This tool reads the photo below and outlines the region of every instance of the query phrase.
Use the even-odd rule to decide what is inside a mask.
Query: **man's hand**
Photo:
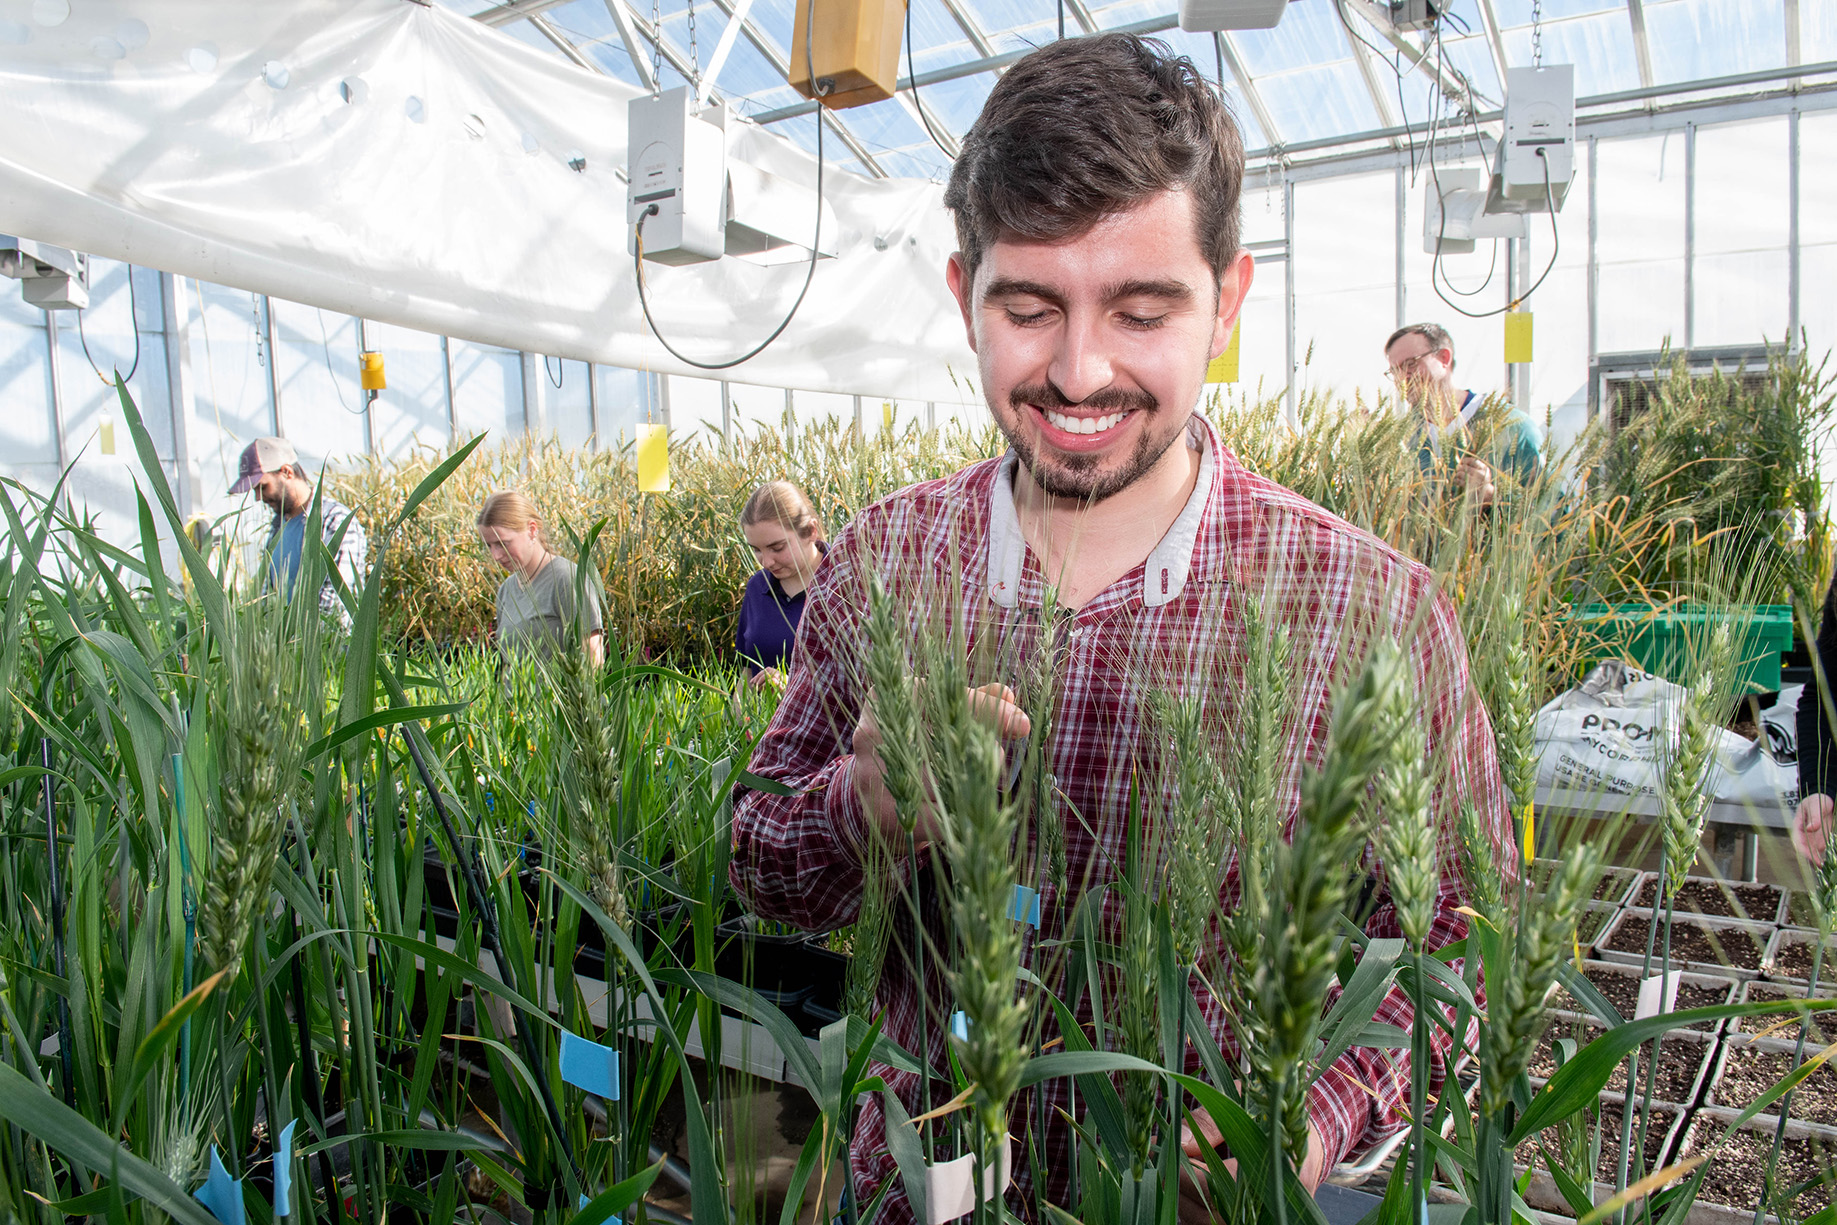
[[[1183,1127],[1182,1146],[1184,1153],[1192,1162],[1187,1179],[1182,1180],[1179,1207],[1179,1221],[1184,1225],[1207,1225],[1216,1219],[1207,1203],[1204,1190],[1206,1164],[1200,1141],[1190,1127]],[[1318,1131],[1310,1121],[1306,1156],[1296,1176],[1311,1196],[1325,1176],[1324,1152]],[[1205,1111],[1196,1109],[1193,1116],[1210,1148],[1223,1151],[1222,1135]],[[1227,1157],[1223,1163],[1234,1176],[1237,1171],[1236,1159]]]
[[[750,686],[757,689],[768,687],[782,688],[784,681],[784,674],[778,668],[764,668],[752,675],[749,681]]]
[[[1812,794],[1805,797],[1798,806],[1792,821],[1790,833],[1792,842],[1796,850],[1814,864],[1821,862],[1826,852],[1833,824],[1833,800],[1830,795]]]
[[[1496,487],[1493,469],[1486,462],[1471,454],[1461,456],[1453,478],[1479,506],[1490,506],[1496,501]]]
[[[877,825],[883,837],[895,842],[904,832],[891,796],[884,784],[884,770],[878,754],[884,739],[873,716],[871,699],[863,705],[853,736],[854,774],[855,786],[870,817]],[[997,684],[989,684],[968,691],[970,711],[992,723],[1004,743],[1029,735],[1031,722],[1019,705],[1013,689]],[[928,803],[921,805],[914,834],[921,843],[935,837],[935,821]]]

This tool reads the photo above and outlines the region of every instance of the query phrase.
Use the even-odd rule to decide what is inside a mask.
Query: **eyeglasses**
[[[1422,363],[1433,354],[1424,354],[1405,359],[1389,367],[1385,373],[1387,377],[1400,382],[1422,372]]]

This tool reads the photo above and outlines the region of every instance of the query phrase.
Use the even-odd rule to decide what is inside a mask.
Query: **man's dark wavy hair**
[[[1108,216],[1122,212],[1161,192],[1179,188],[1193,193],[1200,248],[1218,278],[1238,250],[1244,154],[1241,134],[1227,107],[1191,61],[1157,40],[1112,33],[1054,42],[1019,59],[996,84],[954,163],[944,200],[954,213],[961,255],[972,278],[988,246],[1004,236],[1053,241],[1077,237]]]

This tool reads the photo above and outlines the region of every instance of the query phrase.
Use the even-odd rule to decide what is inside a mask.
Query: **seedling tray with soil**
[[[1743,1110],[1791,1072],[1796,1043],[1762,1038],[1735,1037],[1727,1043],[1711,1076],[1710,1091],[1705,1103]],[[1790,1104],[1790,1117],[1797,1121],[1837,1127],[1837,1069],[1825,1062],[1794,1089]],[[1808,1045],[1804,1056],[1816,1055],[1819,1049]],[[1767,1117],[1777,1117],[1777,1102]]]
[[[1624,904],[1633,887],[1644,875],[1639,869],[1609,866],[1602,869],[1602,873],[1592,893],[1592,899],[1597,902],[1617,907]],[[1560,861],[1540,858],[1534,862],[1536,868],[1552,872],[1560,868]]]
[[[1755,1119],[1729,1138],[1709,1162],[1690,1221],[1695,1225],[1747,1225],[1753,1220],[1756,1206],[1762,1203],[1775,1125]],[[1789,1121],[1774,1170],[1774,1185],[1780,1192],[1810,1181],[1814,1183],[1790,1202],[1791,1216],[1801,1220],[1830,1205],[1837,1182],[1837,1131]],[[1681,1159],[1689,1156],[1719,1139],[1737,1115],[1725,1109],[1699,1111],[1689,1127],[1677,1154]],[[1770,1212],[1766,1221],[1779,1219]]]
[[[1818,932],[1780,929],[1776,934],[1764,964],[1769,978],[1808,982],[1813,961],[1819,941]],[[1820,983],[1831,981],[1830,976],[1837,975],[1837,935],[1826,945]]]
[[[1775,1038],[1797,1036],[1798,1017],[1782,1013],[1739,1018],[1734,1022],[1733,1031],[1753,1034],[1764,1032]],[[1739,1002],[1763,1002],[1806,998],[1805,984],[1777,983],[1754,981],[1745,984]],[[1820,1047],[1837,1039],[1837,1009],[1810,1016],[1811,1030],[1809,1041],[1818,1043]],[[1821,982],[1818,994],[1819,998],[1828,998],[1837,993]],[[1789,1019],[1792,1024],[1782,1027],[1779,1022]]]
[[[1807,929],[1815,929],[1819,923],[1811,895],[1802,890],[1792,890],[1787,895],[1783,904],[1781,921],[1782,925]]]
[[[1604,961],[1588,961],[1582,966],[1585,976],[1625,1020],[1633,1020],[1637,1007],[1640,977],[1638,968]],[[1734,979],[1691,973],[1677,973],[1679,982],[1674,1011],[1728,1004],[1738,985]],[[1597,1022],[1597,1018],[1565,989],[1559,986],[1549,1002],[1560,1018]],[[1718,1033],[1724,1024],[1719,1021],[1701,1021],[1681,1028],[1703,1033]]]
[[[1651,1063],[1650,1043],[1640,1048],[1640,1093],[1650,1082],[1654,1101],[1689,1107],[1697,1100],[1698,1090],[1715,1049],[1713,1038],[1676,1030],[1661,1043],[1655,1071]],[[1574,1022],[1560,1020],[1550,1026],[1527,1066],[1527,1073],[1539,1086],[1556,1073],[1556,1043],[1567,1038],[1576,1041],[1578,1051],[1607,1031],[1602,1027],[1586,1023],[1579,1028]],[[1604,1087],[1603,1100],[1619,1101],[1626,1092],[1627,1079],[1626,1060],[1620,1061]]]
[[[1776,928],[1717,918],[1687,918],[1680,915],[1673,918],[1670,952],[1672,968],[1715,975],[1729,974],[1739,978],[1756,977],[1764,961],[1768,942]],[[1608,960],[1639,967],[1644,961],[1653,920],[1646,911],[1624,911],[1601,945],[1601,955]],[[1652,969],[1658,969],[1664,954],[1664,934],[1661,926],[1652,954]]]
[[[1549,1174],[1539,1142],[1562,1158],[1557,1148],[1559,1129],[1551,1128],[1520,1144],[1513,1154],[1517,1170],[1534,1169],[1533,1177],[1523,1196],[1532,1207],[1571,1217],[1574,1211],[1558,1191]],[[1620,1106],[1603,1103],[1599,1109],[1599,1145],[1592,1198],[1599,1204],[1613,1194],[1617,1177],[1621,1147],[1622,1112]],[[1636,1169],[1629,1174],[1629,1183],[1645,1173],[1662,1168],[1664,1157],[1674,1146],[1680,1117],[1675,1111],[1653,1105],[1645,1134],[1643,1170]],[[1598,1127],[1591,1124],[1586,1135],[1592,1144]],[[1639,1117],[1636,1112],[1633,1121],[1635,1143],[1639,1133]]]
[[[1618,904],[1588,902],[1578,917],[1576,939],[1577,943],[1582,949],[1591,950],[1603,937],[1621,910]]]
[[[1778,920],[1782,891],[1779,887],[1769,884],[1723,881],[1706,877],[1690,877],[1685,880],[1673,904],[1675,913],[1740,919],[1770,925]],[[1649,909],[1664,906],[1657,873],[1644,873],[1630,907]]]

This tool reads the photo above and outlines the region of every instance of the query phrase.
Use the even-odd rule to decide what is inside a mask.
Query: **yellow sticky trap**
[[[1535,859],[1534,805],[1527,803],[1524,810],[1523,821],[1523,852],[1524,862],[1528,865]]]
[[[1533,359],[1533,313],[1528,311],[1509,311],[1504,316],[1504,359],[1507,364],[1519,364],[1530,363]]]
[[[889,401],[883,401],[882,408],[882,422],[884,431],[891,432],[894,426],[895,414],[894,405]]]
[[[114,422],[105,420],[100,425],[100,452],[105,455],[112,455],[116,454]]]
[[[369,391],[379,391],[387,388],[384,359],[383,354],[375,351],[367,351],[360,354],[360,382],[362,389]]]
[[[659,424],[638,424],[637,431],[638,486],[640,492],[649,493],[667,492],[670,488],[667,427]]]
[[[1230,338],[1224,351],[1209,363],[1205,380],[1208,384],[1223,383],[1235,383],[1239,381],[1239,364],[1241,325],[1241,318],[1234,323]]]

